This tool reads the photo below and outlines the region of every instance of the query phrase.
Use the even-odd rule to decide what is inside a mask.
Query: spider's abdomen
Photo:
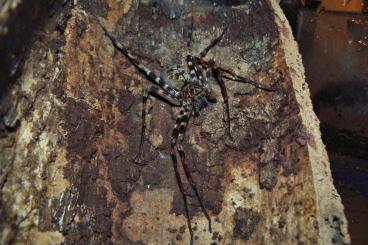
[[[181,89],[180,94],[182,100],[186,100],[188,99],[195,100],[196,98],[196,97],[205,95],[204,88],[201,86],[195,83],[185,83]]]

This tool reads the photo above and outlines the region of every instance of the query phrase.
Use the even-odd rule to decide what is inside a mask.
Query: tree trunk
[[[212,220],[213,232],[209,233],[207,221],[185,176],[184,171],[180,170],[189,201],[189,212],[197,244],[349,244],[350,240],[340,198],[333,185],[327,156],[319,133],[319,123],[313,111],[299,53],[288,24],[276,1],[189,1],[83,0],[58,2],[45,7],[42,1],[35,1],[33,8],[40,9],[39,22],[29,30],[29,38],[18,46],[23,47],[15,74],[7,75],[4,84],[7,88],[1,96],[0,154],[0,238],[2,244],[111,244],[189,244],[190,239],[183,201],[175,176],[170,155],[170,138],[178,110],[159,100],[150,100],[144,154],[147,165],[142,167],[132,163],[138,149],[141,129],[142,93],[151,84],[111,42],[104,34],[99,21],[135,54],[147,67],[164,73],[176,64],[185,67],[186,53],[197,54],[228,26],[222,41],[209,52],[208,57],[241,75],[278,91],[266,91],[245,83],[225,81],[229,92],[232,142],[225,136],[226,128],[220,88],[211,80],[211,85],[218,102],[202,110],[200,116],[191,119],[184,142],[184,149],[192,176]]]

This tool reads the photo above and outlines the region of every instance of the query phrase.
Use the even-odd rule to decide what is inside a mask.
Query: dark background
[[[306,79],[310,88],[314,109],[321,123],[322,138],[326,146],[330,160],[334,183],[340,194],[345,208],[345,212],[349,223],[349,232],[351,236],[353,245],[368,244],[367,222],[368,218],[368,75],[368,15],[364,13],[353,13],[349,11],[330,11],[323,9],[318,1],[308,1],[303,4],[299,1],[284,0],[280,3],[291,25],[301,53],[305,69]]]

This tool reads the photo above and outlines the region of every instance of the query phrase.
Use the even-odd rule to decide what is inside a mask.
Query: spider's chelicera
[[[206,54],[217,44],[221,41],[225,31],[218,37],[211,42],[197,57],[190,54],[186,56],[187,69],[177,67],[173,69],[168,78],[178,80],[183,84],[180,89],[173,87],[163,76],[159,76],[142,64],[134,55],[130,53],[126,47],[101,25],[105,33],[120,52],[124,54],[137,69],[141,73],[150,81],[153,85],[145,91],[143,95],[142,118],[142,126],[140,142],[137,156],[134,161],[137,164],[144,165],[143,156],[143,145],[145,140],[146,120],[146,103],[149,96],[154,96],[159,98],[173,106],[181,108],[178,116],[177,116],[171,139],[171,155],[177,182],[183,198],[185,209],[188,227],[191,239],[191,244],[193,244],[193,232],[190,220],[186,194],[182,182],[178,168],[178,162],[177,155],[179,155],[185,174],[199,202],[201,208],[208,221],[209,231],[212,232],[210,217],[205,207],[190,173],[188,165],[185,159],[185,154],[181,144],[183,141],[187,126],[192,115],[198,116],[201,110],[206,107],[211,103],[217,102],[207,81],[207,77],[212,75],[220,87],[224,105],[226,126],[226,134],[232,139],[230,131],[230,117],[228,99],[228,94],[225,86],[224,79],[252,84],[257,88],[269,91],[274,91],[275,89],[263,87],[253,81],[238,75],[230,69],[227,69],[217,65],[213,59],[205,60]]]

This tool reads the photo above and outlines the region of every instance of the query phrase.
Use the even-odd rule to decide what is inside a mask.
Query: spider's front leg
[[[227,26],[223,31],[217,38],[210,42],[210,44],[198,55],[201,57],[190,56],[190,54],[187,58],[188,68],[193,71],[193,76],[194,74],[197,76],[204,87],[208,88],[208,83],[206,77],[201,77],[202,72],[200,68],[203,67],[206,71],[206,75],[210,72],[214,76],[220,87],[224,105],[225,115],[226,130],[225,134],[229,137],[232,142],[233,138],[231,134],[229,101],[228,103],[229,98],[226,87],[220,72],[214,60],[206,61],[204,59],[208,52],[220,42],[221,42],[223,37],[229,26]]]
[[[156,86],[151,86],[149,89],[145,90],[143,94],[142,105],[142,115],[141,134],[140,139],[139,148],[138,152],[134,160],[135,163],[139,165],[145,165],[145,163],[143,153],[143,147],[145,139],[146,123],[146,113],[147,101],[150,95],[151,96],[155,96],[162,99],[163,100],[174,106],[180,106],[180,101],[174,96],[170,94],[164,90]]]
[[[268,91],[274,91],[277,89],[270,88],[266,88],[249,79],[246,78],[238,75],[233,71],[230,69],[228,69],[218,66],[214,60],[209,60],[211,61],[206,62],[207,66],[210,68],[215,79],[219,85],[221,90],[221,93],[223,98],[225,111],[225,119],[227,124],[226,127],[226,132],[230,139],[233,141],[233,140],[230,129],[230,116],[229,101],[228,103],[229,98],[225,84],[224,78],[235,81],[246,83],[248,83],[259,89],[262,89]]]
[[[231,134],[230,118],[229,99],[228,93],[223,79],[220,67],[217,66],[214,60],[205,61],[203,58],[197,57],[192,57],[191,59],[193,63],[193,70],[197,71],[202,67],[206,69],[206,75],[209,71],[210,72],[220,86],[221,92],[223,99],[226,128],[226,135],[231,139],[229,140],[233,141],[233,138]],[[205,51],[211,47],[212,47],[221,40],[220,37],[218,38],[209,45],[205,50],[201,52],[201,57],[203,52],[204,53],[208,52],[209,51]],[[204,79],[200,79],[200,80],[204,87],[208,88],[207,80],[205,77]]]
[[[210,61],[206,61],[202,58],[196,57],[194,59],[196,65],[204,67],[206,70],[210,70],[213,76],[220,87],[223,100],[225,113],[226,133],[232,142],[233,138],[231,134],[230,119],[229,98],[224,79],[251,84],[253,87],[260,89],[270,92],[278,90],[274,88],[268,88],[261,85],[251,80],[236,74],[233,70],[219,66],[216,63],[213,59],[208,60]]]

